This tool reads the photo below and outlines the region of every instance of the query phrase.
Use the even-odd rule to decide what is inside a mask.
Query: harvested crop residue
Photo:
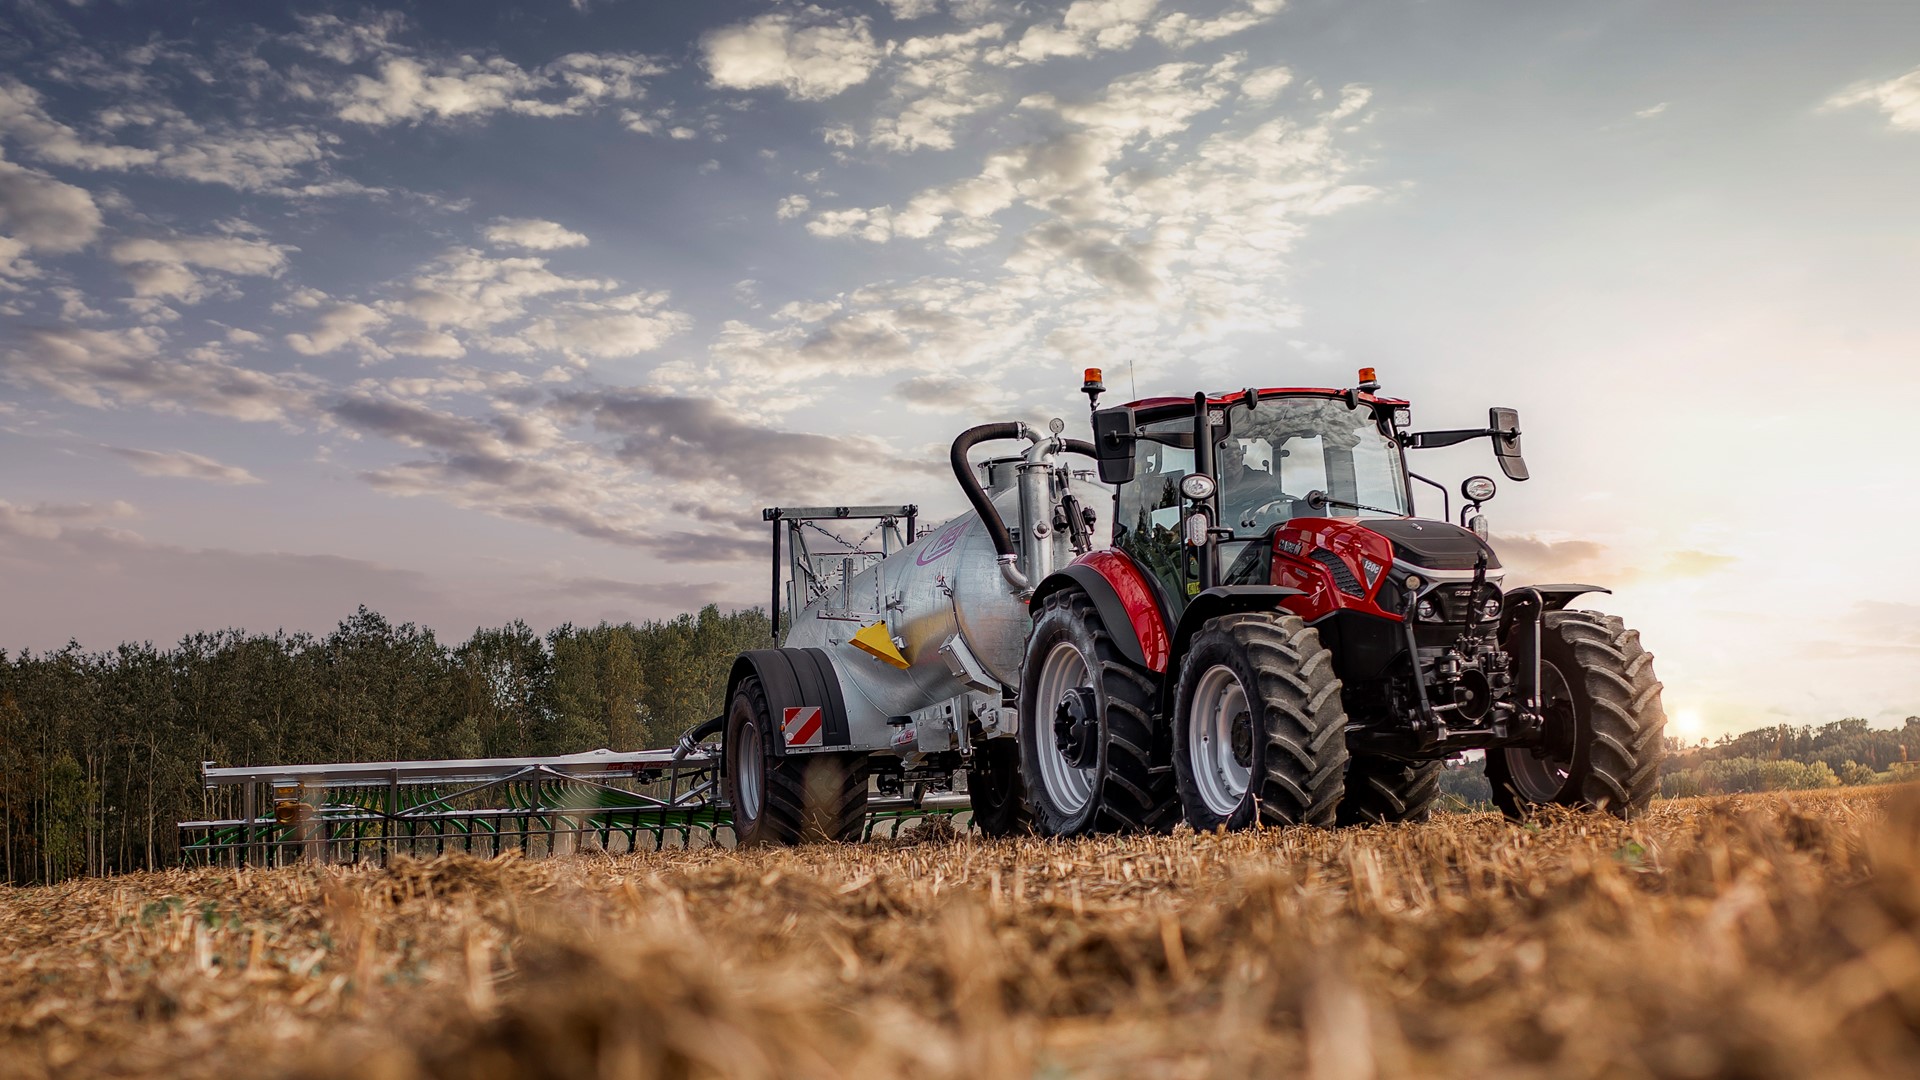
[[[1210,1076],[1870,1077],[1920,1074],[1920,790],[1873,791],[1661,803],[1638,823],[1567,813],[1521,827],[1488,815],[1446,817],[1431,825],[1334,832],[1298,830],[1046,843],[993,842],[929,830],[919,841],[746,854],[718,851],[487,861],[459,857],[375,867],[183,871],[0,892],[0,1071],[19,1075],[432,1078]]]

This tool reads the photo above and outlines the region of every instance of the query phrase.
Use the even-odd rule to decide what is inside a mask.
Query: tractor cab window
[[[1191,414],[1142,424],[1135,448],[1135,479],[1119,487],[1116,497],[1115,546],[1128,553],[1158,581],[1177,610],[1189,593],[1188,584],[1198,580],[1198,568],[1186,554],[1180,535],[1183,504],[1178,488],[1179,481],[1194,470],[1193,421]],[[1187,442],[1187,447],[1168,444],[1175,441]]]
[[[1261,533],[1273,525],[1301,516],[1357,517],[1407,514],[1409,503],[1399,449],[1368,407],[1351,409],[1339,398],[1300,397],[1264,400],[1253,410],[1239,404],[1228,410],[1228,435],[1221,440],[1216,454],[1222,523],[1242,534]],[[1315,490],[1341,502],[1362,504],[1365,510],[1330,504],[1316,512],[1305,500]]]

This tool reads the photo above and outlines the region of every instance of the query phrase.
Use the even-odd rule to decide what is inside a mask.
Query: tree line
[[[1900,728],[1873,728],[1865,718],[1848,718],[1818,726],[1774,725],[1692,746],[1670,741],[1670,752],[1662,767],[1661,792],[1667,797],[1777,790],[1799,790],[1893,782],[1920,779],[1920,717],[1907,717]]]
[[[555,629],[543,637],[521,622],[476,630],[463,645],[445,646],[427,628],[391,621],[363,607],[327,635],[226,632],[192,634],[168,650],[144,642],[91,653],[74,643],[53,652],[0,654],[0,863],[10,884],[167,866],[179,853],[175,822],[208,816],[212,806],[198,779],[201,762],[230,765],[547,755],[598,749],[630,750],[670,745],[684,730],[718,713],[731,660],[741,651],[769,644],[767,615],[759,608],[726,613],[712,606],[671,620]]]

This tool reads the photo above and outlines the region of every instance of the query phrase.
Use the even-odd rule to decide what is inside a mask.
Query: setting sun
[[[1701,737],[1704,733],[1704,722],[1698,709],[1686,708],[1675,710],[1671,715],[1669,721],[1669,731],[1671,735],[1684,741],[1691,742]]]

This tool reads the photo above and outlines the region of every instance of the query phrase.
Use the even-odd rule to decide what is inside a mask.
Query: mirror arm
[[[1446,430],[1412,433],[1406,436],[1406,445],[1412,448],[1436,448],[1454,445],[1478,438],[1500,436],[1508,433],[1487,429],[1451,429]]]
[[[1423,476],[1409,472],[1409,477],[1433,487],[1441,492],[1443,499],[1443,516],[1441,520],[1452,521],[1450,506],[1450,492],[1445,486]]]

